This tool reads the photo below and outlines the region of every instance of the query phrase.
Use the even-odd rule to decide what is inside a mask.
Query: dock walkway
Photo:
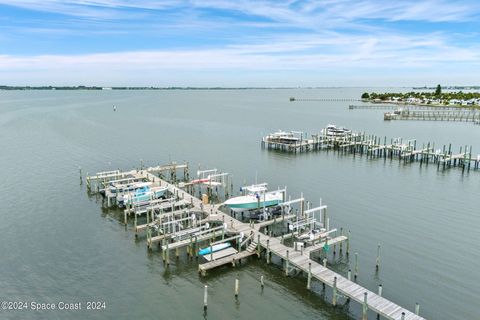
[[[297,268],[308,274],[310,268],[311,276],[331,287],[334,287],[334,280],[336,277],[336,288],[339,293],[362,304],[365,302],[365,297],[367,297],[366,303],[368,308],[373,311],[388,319],[402,319],[402,313],[404,313],[404,319],[409,320],[420,320],[424,318],[405,309],[350,280],[334,272],[309,258],[309,252],[301,254],[301,251],[294,251],[293,248],[283,245],[278,238],[274,238],[266,236],[260,233],[260,245],[264,248],[269,250],[274,254],[288,262],[288,264]]]
[[[343,296],[358,302],[363,305],[364,318],[368,309],[388,319],[395,320],[420,320],[425,319],[402,307],[323,266],[310,258],[310,253],[323,248],[325,243],[321,242],[299,250],[284,245],[280,237],[271,237],[262,233],[260,229],[272,223],[286,221],[292,216],[290,215],[255,224],[244,223],[219,210],[219,205],[203,204],[201,200],[189,194],[176,186],[165,181],[145,170],[129,172],[134,176],[144,177],[158,186],[166,186],[171,193],[180,199],[190,202],[195,210],[200,210],[206,213],[207,217],[202,221],[224,222],[216,234],[217,238],[226,234],[239,234],[243,232],[247,238],[244,242],[250,241],[249,246],[243,251],[239,252],[232,248],[228,251],[211,254],[208,262],[199,265],[199,272],[206,276],[206,271],[229,263],[234,264],[244,258],[256,254],[260,257],[262,248],[266,250],[268,259],[270,254],[274,254],[284,260],[287,275],[292,267],[308,274],[309,279],[313,278],[333,288],[334,296],[333,304],[336,305],[336,298]],[[190,254],[192,251],[193,237],[188,238],[163,245],[164,255],[168,262],[169,250],[175,249],[178,254],[178,249],[182,247],[189,247]],[[214,240],[215,236],[210,231],[196,236],[196,243],[205,240]],[[328,240],[328,244],[332,245],[346,241],[347,237],[343,236]],[[152,237],[146,241],[150,241],[149,246],[154,241],[165,239],[165,235],[160,235],[156,238]],[[114,172],[105,175],[116,175],[120,173]]]

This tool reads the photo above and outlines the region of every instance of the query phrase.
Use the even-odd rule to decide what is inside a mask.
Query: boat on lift
[[[191,181],[192,184],[202,184],[210,186],[219,186],[223,183],[214,180],[214,179],[209,176],[210,177],[205,178],[197,179]]]
[[[224,205],[235,211],[241,211],[261,208],[275,206],[283,202],[284,194],[282,190],[272,191],[269,192],[267,188],[267,183],[263,183],[240,188],[242,189],[240,190],[246,194],[236,197],[231,198],[224,202]]]
[[[123,197],[123,202],[122,200],[123,205],[132,204],[137,204],[143,202],[150,201],[148,200],[158,199],[164,196],[168,188],[166,187],[153,187],[145,186],[141,188],[136,189],[134,193],[126,194]]]
[[[337,127],[336,125],[330,124],[320,132],[324,135],[334,137],[342,137],[351,133],[351,130],[343,127]]]
[[[144,184],[140,186],[151,185],[151,182],[149,182],[144,180],[146,179],[142,178],[128,177],[130,178],[125,178],[112,181],[109,182],[107,187],[105,189],[101,189],[100,192],[104,196],[107,190],[112,194],[128,192],[134,191],[135,189],[138,185],[143,183]]]
[[[203,248],[199,250],[198,254],[203,256],[211,253],[223,250],[230,247],[232,245],[228,242],[224,242],[226,243],[222,243],[214,245],[210,247]]]

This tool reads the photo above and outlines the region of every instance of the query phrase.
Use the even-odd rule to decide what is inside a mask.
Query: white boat
[[[326,128],[322,129],[321,133],[324,135],[331,136],[344,136],[351,133],[351,130],[343,127],[336,127],[335,125],[329,124]]]
[[[136,204],[147,201],[151,200],[158,199],[164,196],[168,188],[166,187],[151,187],[146,186],[141,188],[136,189],[134,193],[127,194],[123,196],[123,205],[132,204]]]
[[[223,183],[216,181],[215,181],[209,176],[208,178],[204,178],[193,180],[190,182],[193,184],[203,184],[209,186],[219,186]]]
[[[299,132],[292,132],[294,131],[287,132],[280,130],[276,131],[278,132],[272,133],[263,138],[265,140],[263,141],[274,142],[289,144],[294,144],[301,141],[302,140],[300,136],[299,137]]]
[[[112,181],[109,182],[107,187],[104,189],[100,190],[100,193],[105,194],[106,189],[107,190],[112,194],[132,191],[135,189],[135,185],[141,183],[145,183],[145,185],[149,185],[152,183],[148,182],[145,182],[143,178],[142,178],[128,177],[130,178],[125,178]]]
[[[317,229],[311,230],[305,233],[301,234],[297,237],[300,240],[313,240],[316,235],[326,231],[327,230],[323,228],[321,229]]]
[[[231,209],[237,211],[241,211],[273,206],[277,205],[283,201],[283,193],[281,190],[268,192],[266,186],[268,185],[264,182],[263,184],[259,184],[241,188],[246,194],[245,195],[232,198],[224,202],[224,204]]]
[[[224,243],[222,243],[208,247],[200,249],[198,253],[203,256],[204,255],[219,251],[230,247],[232,245],[228,242]]]
[[[154,183],[150,182],[134,182],[136,183],[132,183],[122,186],[116,187],[110,190],[111,192],[116,194],[118,204],[122,206],[124,199],[125,196],[131,195],[133,196],[137,190],[145,188],[149,188]]]

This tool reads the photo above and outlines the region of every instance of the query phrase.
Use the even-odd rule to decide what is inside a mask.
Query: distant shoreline
[[[91,90],[99,91],[118,90],[257,90],[280,89],[288,89],[292,90],[297,89],[328,89],[349,88],[381,88],[376,86],[312,86],[298,87],[300,86],[293,87],[289,86],[283,87],[220,87],[216,86],[210,87],[202,87],[188,86],[184,87],[180,86],[160,87],[148,86],[114,86],[110,87],[94,86],[85,86],[81,85],[77,86],[22,86],[0,85],[0,91],[11,91],[18,90],[22,91],[31,90]],[[480,86],[451,86],[443,88],[447,90],[480,90]],[[431,90],[435,88],[425,87],[410,87],[400,86],[392,87],[388,86],[383,88],[410,88],[414,90],[423,89]]]
[[[470,105],[454,104],[450,104],[444,105],[446,104],[424,103],[416,102],[396,101],[390,100],[376,101],[369,99],[363,99],[360,101],[375,104],[391,104],[399,106],[406,106],[404,107],[413,106],[420,106],[436,108],[463,108],[480,109],[480,105]]]
[[[0,86],[0,90],[9,91],[18,90],[22,91],[29,90],[53,90],[51,91],[60,90],[82,90],[101,91],[124,90],[238,90],[261,89],[299,89],[295,87],[109,87],[87,86]],[[313,88],[301,88],[304,89],[316,89],[312,87]]]

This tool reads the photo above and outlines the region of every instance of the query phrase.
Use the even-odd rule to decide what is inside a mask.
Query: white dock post
[[[326,269],[327,265],[327,260],[325,257],[323,260],[323,265]]]
[[[368,293],[366,292],[364,292],[364,299],[362,307],[362,320],[367,320],[367,314],[368,308],[367,299]]]
[[[405,320],[405,312],[402,312],[401,316],[401,320]]]
[[[337,278],[335,275],[333,283],[333,290],[332,305],[335,306],[336,306],[337,302]]]
[[[381,298],[382,294],[382,288],[383,290],[382,284],[379,284],[378,289],[378,294]],[[377,320],[380,319],[380,314],[377,313]]]
[[[260,279],[261,287],[263,290],[264,286],[264,276],[262,275]]]
[[[206,284],[204,287],[204,310],[207,310],[208,293],[208,287]]]
[[[415,307],[415,314],[418,315],[419,315],[419,313],[420,307],[418,302],[416,302]]]
[[[309,262],[308,270],[307,283],[307,289],[310,290],[311,288],[311,262]]]
[[[347,275],[348,280],[351,281],[351,269],[349,269]]]
[[[237,277],[235,280],[235,297],[238,298],[239,292],[239,280]]]
[[[379,270],[380,260],[380,249],[381,245],[379,243],[377,246],[377,251],[376,264],[376,268],[377,272]]]

